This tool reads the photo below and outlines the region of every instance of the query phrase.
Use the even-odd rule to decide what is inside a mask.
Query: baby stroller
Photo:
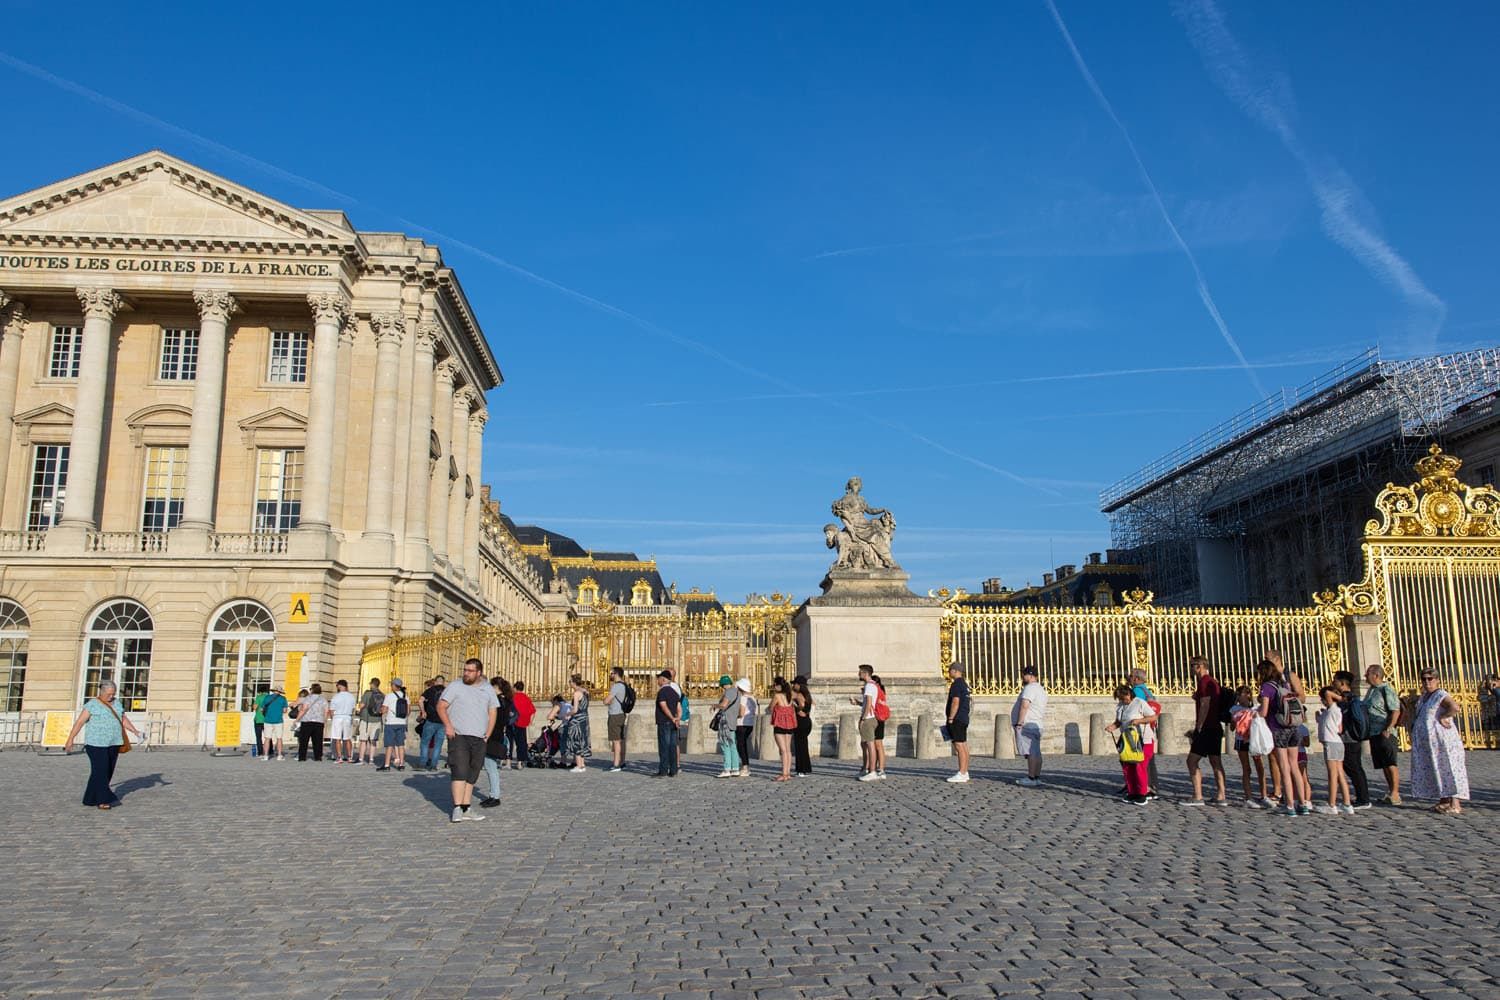
[[[561,748],[559,726],[553,722],[543,729],[538,738],[529,745],[527,767],[534,768],[541,768],[561,766],[555,759]]]

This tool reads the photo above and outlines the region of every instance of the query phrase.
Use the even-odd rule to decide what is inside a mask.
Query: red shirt
[[[513,697],[514,705],[517,715],[516,725],[524,728],[530,725],[536,711],[534,704],[525,692],[515,692]]]
[[[1209,724],[1218,723],[1217,707],[1221,691],[1221,687],[1211,674],[1206,674],[1199,678],[1194,696],[1196,706],[1203,712],[1206,699],[1206,717]]]

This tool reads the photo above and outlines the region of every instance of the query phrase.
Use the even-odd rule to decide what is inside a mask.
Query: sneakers
[[[1312,811],[1311,806],[1307,803],[1299,803],[1296,808],[1299,815],[1309,815]]]
[[[469,821],[482,821],[488,818],[483,814],[470,811],[469,813],[465,814],[465,819]]]
[[[1300,813],[1298,809],[1289,805],[1284,807],[1283,814],[1290,817],[1298,816]]]
[[[1199,807],[1207,805],[1204,799],[1189,799],[1181,801],[1181,805],[1186,806],[1194,806]]]
[[[1359,802],[1353,803],[1351,809],[1354,810],[1367,810],[1373,808],[1373,803],[1367,801],[1365,802]]]
[[[1341,815],[1349,816],[1354,815],[1355,809],[1357,807],[1350,805],[1344,805],[1337,808]]]
[[[739,777],[750,777],[750,769],[747,765],[741,767],[739,771]]]
[[[494,797],[486,797],[479,802],[480,807],[485,808],[493,808],[500,805],[501,799]]]
[[[876,776],[877,780],[885,780],[887,776],[883,770],[876,771]]]
[[[875,772],[867,772],[859,776],[858,781],[865,782],[879,780]]]
[[[1383,798],[1383,803],[1390,806],[1402,806],[1402,800],[1399,794],[1395,795],[1388,795]]]
[[[1278,801],[1268,798],[1263,798],[1260,800],[1262,806],[1269,809],[1273,809],[1277,808],[1279,804]]]
[[[283,754],[275,758],[281,761],[285,761],[287,760],[286,756]],[[1399,804],[1399,801],[1395,804]],[[268,760],[271,758],[267,758]]]
[[[572,773],[581,773],[587,771],[587,766],[581,764],[568,769]]]
[[[969,775],[965,772],[957,772],[945,780],[949,783],[965,783],[969,782]]]
[[[623,767],[613,766],[606,770],[606,773],[621,773],[624,769]]]
[[[1208,804],[1215,807],[1228,807],[1228,800],[1223,798],[1213,800],[1209,800]]]
[[[1314,807],[1314,812],[1320,815],[1339,815],[1340,811],[1337,807],[1325,804],[1320,804]]]
[[[392,769],[388,766],[377,766],[376,771],[379,772],[388,772]]]
[[[1260,810],[1266,807],[1264,805],[1260,800],[1252,799],[1244,799],[1244,806],[1247,808]]]
[[[724,771],[714,776],[717,778],[731,778],[737,776],[737,772],[731,771]]]
[[[457,823],[465,821],[467,818],[466,814],[461,807],[455,806],[452,811],[450,822]]]
[[[1148,797],[1144,795],[1127,795],[1121,800],[1127,804],[1145,807],[1148,803]]]
[[[1028,776],[1016,780],[1015,784],[1019,786],[1031,788],[1038,787],[1042,784],[1040,780],[1031,778]]]

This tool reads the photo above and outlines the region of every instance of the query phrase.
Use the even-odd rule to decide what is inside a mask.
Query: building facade
[[[126,710],[169,721],[191,743],[215,711],[245,710],[258,686],[275,680],[291,688],[356,675],[364,641],[478,618],[497,622],[541,619],[542,582],[502,526],[480,482],[487,392],[502,383],[501,372],[456,276],[434,246],[405,234],[357,232],[341,212],[297,210],[160,152],[152,152],[0,202],[0,675],[0,712],[74,709],[107,676],[118,681]]]

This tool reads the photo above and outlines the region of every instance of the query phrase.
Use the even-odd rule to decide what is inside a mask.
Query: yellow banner
[[[42,740],[42,747],[60,747],[65,745],[76,714],[66,711],[49,711],[45,713]]]
[[[241,741],[240,737],[242,720],[242,713],[236,712],[217,712],[215,722],[215,746],[222,748],[239,746]]]
[[[289,623],[309,623],[309,611],[311,594],[307,592],[291,593]]]
[[[289,702],[294,702],[297,697],[297,693],[302,685],[302,667],[305,654],[301,651],[289,651],[286,655],[286,661],[284,691]]]

